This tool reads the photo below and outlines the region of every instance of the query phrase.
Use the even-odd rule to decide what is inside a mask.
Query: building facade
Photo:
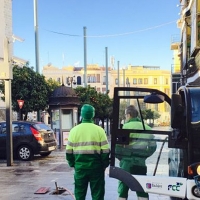
[[[161,70],[160,67],[154,66],[132,66],[130,65],[125,68],[117,70],[110,67],[108,67],[108,85],[109,95],[112,99],[114,87],[144,87],[156,89],[160,90],[170,96],[171,94],[170,88],[171,80],[171,72],[168,70]],[[57,81],[60,83],[64,83],[64,85],[68,85],[71,87],[84,86],[85,82],[84,77],[84,67],[71,67],[73,66],[64,67],[61,69],[51,65],[43,66],[42,74],[48,79],[52,79]],[[95,87],[98,92],[106,93],[106,68],[98,65],[99,64],[93,64],[91,65],[87,65],[87,85],[90,85],[91,87]]]
[[[125,68],[121,69],[114,69],[108,66],[108,83],[106,83],[106,68],[97,64],[93,64],[91,65],[87,65],[87,85],[90,85],[90,87],[94,87],[98,92],[105,93],[108,86],[109,94],[110,98],[113,98],[114,87],[141,87],[157,89],[165,93],[169,96],[171,96],[171,72],[167,70],[162,70],[157,66],[132,66],[130,65]],[[42,73],[47,80],[52,79],[57,81],[61,84],[67,85],[74,88],[78,86],[85,86],[84,73],[84,67],[74,67],[70,66],[60,69],[54,66],[48,65],[43,67]],[[169,121],[170,106],[163,104],[159,104],[158,106],[152,105],[148,105],[148,108],[154,110],[161,112],[162,114],[163,121]]]
[[[181,65],[180,70],[181,72],[182,84],[188,84],[199,85],[200,83],[200,0],[180,0],[180,19],[178,19],[177,24],[179,25],[178,28],[180,28],[180,36],[181,36],[179,45],[180,53],[180,61]]]
[[[4,39],[6,38],[10,41],[12,41],[12,0],[1,0],[0,3],[0,38],[0,62],[3,62],[4,60]],[[5,109],[5,102],[0,99],[0,109]],[[12,57],[12,52],[13,54],[12,47],[12,43],[10,43],[9,48],[9,56]]]
[[[4,38],[7,37],[9,41],[12,41],[12,0],[1,0],[0,3],[0,31],[0,61],[3,61],[4,55],[3,46],[4,48]],[[13,54],[12,48],[12,44],[10,44],[10,55],[12,58],[12,52]]]

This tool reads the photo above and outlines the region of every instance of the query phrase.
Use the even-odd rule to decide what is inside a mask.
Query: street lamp
[[[72,89],[72,86],[76,84],[76,82],[74,78],[76,77],[74,76],[70,77],[67,77],[67,83],[69,87],[70,85]]]
[[[126,79],[126,87],[130,87],[130,84],[128,76]],[[127,102],[129,106],[130,104],[130,99],[127,99]],[[127,91],[127,96],[130,96],[130,91]]]
[[[130,84],[128,76],[126,79],[126,87],[130,87]]]

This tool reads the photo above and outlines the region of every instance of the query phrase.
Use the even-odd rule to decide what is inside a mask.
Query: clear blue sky
[[[79,62],[80,67],[84,67],[84,58],[83,27],[87,27],[87,64],[94,64],[105,65],[105,47],[108,47],[108,58],[115,56],[115,68],[117,68],[117,61],[120,61],[120,67],[127,66],[128,64],[135,65],[160,66],[161,68],[170,70],[173,63],[173,53],[170,49],[171,39],[172,36],[181,33],[177,27],[176,22],[179,18],[178,14],[180,9],[177,5],[180,1],[176,0],[91,0],[38,0],[39,45],[40,65],[40,72],[43,66],[49,63],[61,69],[63,65],[67,66]],[[24,43],[14,42],[14,55],[30,61],[30,66],[35,66],[35,41],[33,0],[13,0],[13,33],[18,36],[25,39]],[[53,32],[62,33],[57,34]]]

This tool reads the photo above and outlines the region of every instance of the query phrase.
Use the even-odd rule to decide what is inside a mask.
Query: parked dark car
[[[48,126],[45,124],[41,122],[19,121],[13,121],[12,123],[13,153],[13,157],[16,158],[20,159],[25,161],[33,159],[33,158],[35,154],[39,154],[42,156],[46,156],[50,155],[50,153],[56,149],[57,145],[54,133],[52,129]],[[5,158],[6,154],[6,122],[0,122],[0,156]]]

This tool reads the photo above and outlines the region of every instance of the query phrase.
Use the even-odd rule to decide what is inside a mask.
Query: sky
[[[39,43],[38,47],[39,53],[39,69],[42,70],[43,66],[49,63],[56,67],[61,68],[64,66],[75,66],[84,67],[84,27],[86,27],[86,42],[87,64],[97,64],[100,66],[106,66],[106,53],[105,49],[107,48],[108,58],[108,65],[111,66],[111,57],[114,57],[114,67],[116,70],[119,61],[120,68],[125,67],[130,64],[134,66],[158,66],[162,69],[170,70],[173,63],[173,52],[170,48],[172,37],[180,35],[180,29],[178,29],[176,23],[179,18],[180,7],[177,7],[179,0],[98,0],[38,0],[38,9],[37,13],[38,19],[38,33]],[[24,42],[15,41],[13,49],[14,55],[29,61],[30,65],[35,67],[35,41],[34,18],[34,0],[13,0],[12,8],[13,12],[13,34],[24,39]]]

